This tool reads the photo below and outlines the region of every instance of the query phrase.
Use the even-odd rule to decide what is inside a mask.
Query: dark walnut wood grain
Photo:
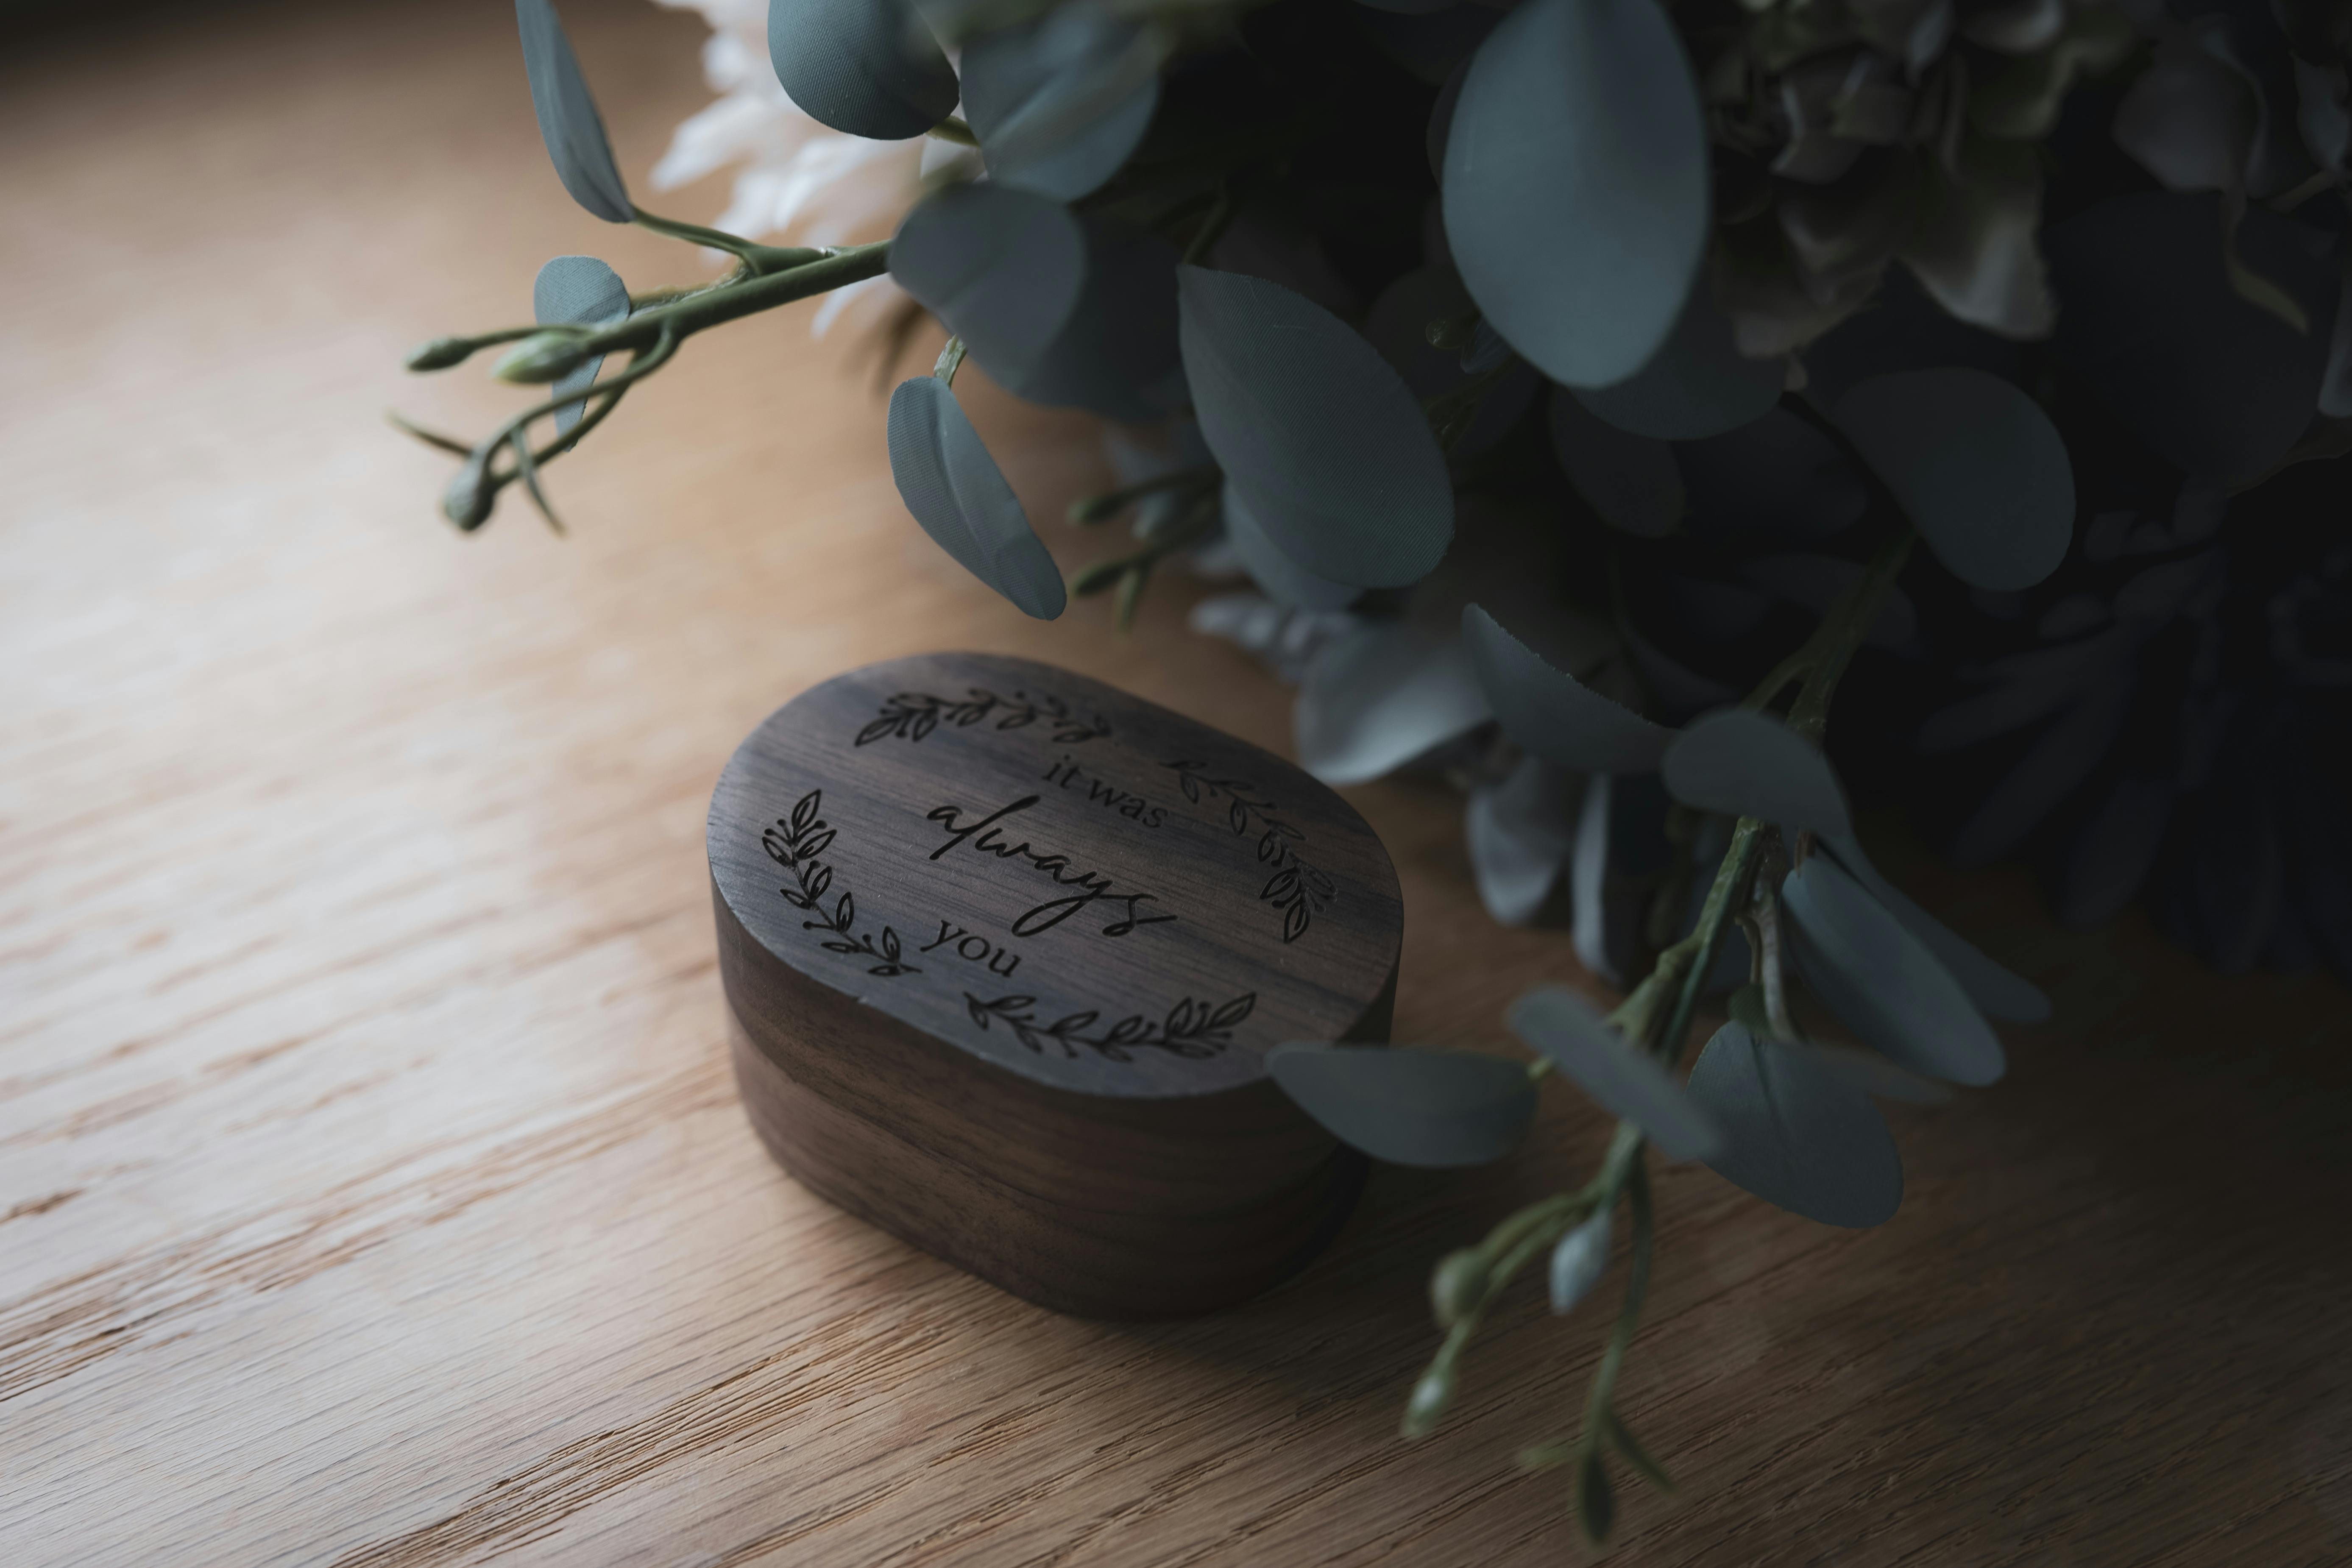
[[[1264,1074],[1265,1051],[1287,1040],[1387,1038],[1402,921],[1395,873],[1377,838],[1348,805],[1286,762],[1181,716],[1064,669],[997,656],[940,653],[875,664],[826,681],[771,716],[737,751],[714,793],[708,832],[722,976],[737,1027],[733,1056],[746,1110],[772,1154],[807,1186],[901,1237],[1032,1301],[1095,1317],[1197,1314],[1249,1296],[1297,1268],[1336,1230],[1361,1180],[1360,1163],[1294,1108]]]

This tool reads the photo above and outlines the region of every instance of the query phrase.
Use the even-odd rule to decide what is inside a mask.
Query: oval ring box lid
[[[1092,1316],[1155,1316],[1202,1310],[1253,1293],[1305,1261],[1351,1203],[1360,1166],[1273,1088],[1263,1057],[1284,1041],[1386,1038],[1402,918],[1393,868],[1371,829],[1330,790],[1271,753],[1085,677],[1024,659],[939,653],[875,664],[827,680],[772,714],[739,748],[714,791],[707,838],[740,1084],[754,1125],[780,1163],[820,1194],[1019,1295]]]

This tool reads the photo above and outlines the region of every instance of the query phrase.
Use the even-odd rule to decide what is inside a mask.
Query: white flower
[[[673,189],[738,164],[731,202],[715,226],[751,237],[784,237],[797,228],[802,243],[836,246],[872,237],[890,226],[920,195],[927,166],[955,158],[961,150],[923,137],[903,142],[870,141],[830,130],[794,106],[775,77],[767,51],[767,0],[656,0],[659,5],[700,12],[714,31],[702,50],[706,79],[720,98],[682,123],[651,176],[656,189]],[[818,310],[813,328],[820,335],[852,304],[883,310],[903,296],[886,275],[834,293]]]

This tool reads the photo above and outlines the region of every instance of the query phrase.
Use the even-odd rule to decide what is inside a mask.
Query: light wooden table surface
[[[10,1563],[1520,1564],[1576,1561],[1561,1478],[1515,1475],[1515,1447],[1569,1428],[1601,1323],[1506,1312],[1442,1436],[1403,1446],[1393,1423],[1431,1336],[1423,1277],[1444,1247],[1591,1163],[1604,1130],[1563,1091],[1516,1170],[1459,1182],[1384,1173],[1334,1249],[1290,1286],[1212,1321],[1126,1328],[1058,1319],[989,1289],[811,1199],[765,1160],[729,1080],[700,835],[708,791],[734,742],[774,704],[842,667],[952,645],[1058,659],[1281,748],[1286,697],[1236,654],[1181,633],[1180,595],[1160,594],[1130,641],[1090,602],[1054,626],[1028,624],[950,566],[904,517],[886,473],[880,407],[842,342],[811,343],[805,307],[698,343],[551,479],[577,531],[556,542],[518,507],[471,540],[436,520],[445,463],[383,429],[388,403],[470,430],[511,402],[479,378],[410,383],[396,356],[429,332],[520,318],[544,256],[596,247],[635,279],[692,276],[691,258],[579,216],[542,164],[504,5],[202,6],[121,11],[0,49],[0,1562]],[[2322,980],[2218,982],[2130,925],[2094,938],[2044,931],[2021,878],[1960,882],[1915,863],[1913,885],[2055,990],[2060,1021],[2018,1039],[2008,1082],[1939,1112],[1897,1111],[1912,1191],[1893,1224],[1846,1235],[1774,1215],[1697,1169],[1664,1173],[1662,1268],[1625,1394],[1647,1442],[1687,1479],[1680,1498],[1627,1492],[1626,1563],[2310,1564],[2352,1561],[2347,997]],[[1478,914],[1448,801],[1393,784],[1351,792],[1398,859],[1408,907],[1400,1036],[1498,1047],[1498,1008],[1529,980],[1570,973],[1560,939],[1497,930]],[[702,94],[692,16],[583,0],[566,6],[633,178]],[[1088,427],[981,398],[982,420],[1040,517],[1100,478]],[[676,199],[682,216],[717,213],[716,183]]]

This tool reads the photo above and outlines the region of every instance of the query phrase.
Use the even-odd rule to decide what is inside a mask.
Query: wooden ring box
[[[750,1121],[774,1158],[810,1190],[1028,1300],[1090,1317],[1144,1318],[1201,1313],[1250,1296],[1297,1268],[1337,1230],[1360,1185],[1362,1163],[1294,1107],[1265,1073],[1264,1053],[1287,1040],[1386,1040],[1402,923],[1394,869],[1370,828],[1330,790],[1270,753],[1087,678],[1028,660],[939,653],[875,664],[830,679],[772,713],[738,749],[715,788],[707,831],[722,978],[734,1025],[734,1067]]]

